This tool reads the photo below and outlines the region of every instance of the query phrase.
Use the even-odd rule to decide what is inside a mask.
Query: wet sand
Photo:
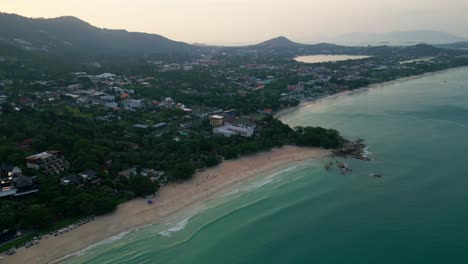
[[[316,148],[304,148],[288,146],[251,156],[244,157],[236,160],[226,161],[217,166],[196,174],[192,180],[177,184],[170,184],[161,188],[160,193],[152,205],[148,205],[145,199],[136,199],[120,205],[114,213],[98,217],[93,221],[67,233],[54,237],[43,238],[39,244],[28,249],[20,248],[14,256],[3,256],[0,263],[42,263],[59,262],[68,256],[106,239],[149,224],[163,223],[182,210],[191,210],[201,203],[215,198],[228,191],[236,188],[245,180],[264,173],[273,172],[277,169],[290,163],[321,158],[331,155],[328,150]]]

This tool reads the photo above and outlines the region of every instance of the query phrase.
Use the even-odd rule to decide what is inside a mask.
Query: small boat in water
[[[368,175],[371,176],[379,178],[383,177],[383,175],[381,174],[376,173],[372,173]]]

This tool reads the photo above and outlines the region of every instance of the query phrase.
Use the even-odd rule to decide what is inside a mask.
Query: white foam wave
[[[370,157],[373,153],[368,150],[368,147],[365,147],[363,150],[362,156],[367,158],[371,158]]]
[[[250,192],[261,188],[264,186],[279,180],[278,175],[288,172],[296,170],[301,165],[293,165],[272,174],[260,181],[256,181],[252,182],[243,188],[241,188],[227,194],[227,195],[239,192]],[[101,245],[110,244],[121,239],[126,235],[132,232],[155,225],[154,223],[143,226],[137,228],[133,230],[127,231],[114,236],[89,246],[86,248],[77,252],[67,255],[59,259],[50,262],[50,264],[54,263],[58,263],[68,258],[75,256],[81,256],[85,254],[89,251]],[[173,226],[166,230],[158,233],[160,235],[164,237],[171,237],[173,233],[178,232],[186,228],[192,216],[190,216],[182,220]],[[192,211],[193,215],[201,213],[207,209],[207,208],[202,209],[198,207],[198,210]]]
[[[179,222],[174,226],[170,228],[165,231],[160,232],[159,234],[162,236],[166,237],[170,237],[172,234],[173,233],[183,230],[187,225],[188,224],[191,217],[189,217]]]
[[[81,256],[85,254],[88,251],[97,247],[101,245],[104,245],[112,243],[121,239],[131,231],[127,231],[119,234],[106,239],[91,245],[79,251],[65,256],[61,258],[55,260],[51,262],[48,263],[50,264],[57,263],[61,262],[66,259],[75,256]]]
[[[258,179],[254,179],[253,181],[249,182],[241,187],[226,193],[222,196],[226,197],[230,197],[229,196],[241,193],[249,193],[253,191],[255,191],[269,184],[281,181],[282,177],[277,177],[285,173],[297,170],[299,168],[303,165],[302,164],[298,164],[296,165],[288,165],[290,166],[279,171],[272,173],[266,177]]]

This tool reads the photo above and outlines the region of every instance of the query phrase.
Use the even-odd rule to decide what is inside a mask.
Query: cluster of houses
[[[81,185],[86,183],[95,184],[99,183],[100,179],[98,175],[95,171],[90,170],[86,170],[86,171],[76,174],[71,174],[64,177],[60,180],[62,185]]]
[[[139,169],[135,168],[131,168],[126,170],[120,172],[120,173],[117,175],[122,177],[129,178],[135,176],[141,176],[149,178],[152,182],[157,181],[161,179],[165,174],[165,172],[147,168]]]
[[[67,91],[64,95],[73,99],[78,105],[87,106],[102,106],[110,109],[117,110],[135,111],[147,108],[175,109],[177,108],[186,111],[191,111],[184,104],[178,103],[170,97],[165,97],[160,100],[150,100],[142,98],[135,98],[133,89],[121,88],[127,85],[132,81],[143,87],[151,87],[150,81],[155,78],[151,77],[145,78],[135,78],[137,77],[128,78],[124,76],[119,76],[109,73],[105,73],[97,76],[87,75],[84,73],[73,73],[77,79],[80,77],[88,77],[93,83],[93,88],[88,87],[87,89],[81,84],[76,84],[67,86]]]
[[[185,62],[184,64],[174,63],[161,65],[161,68],[159,69],[161,72],[176,71],[182,70],[185,71],[189,71],[193,70],[195,64],[197,63],[191,63]]]
[[[173,101],[164,101],[158,103],[140,98],[134,98],[134,90],[123,88],[133,82],[143,87],[151,87],[150,81],[154,79],[153,77],[143,78],[120,76],[115,75],[111,73],[105,73],[98,75],[88,75],[82,71],[77,73],[72,73],[75,77],[77,81],[81,78],[86,78],[90,79],[92,83],[91,87],[85,87],[81,84],[75,84],[67,86],[66,89],[68,91],[65,95],[75,100],[80,105],[91,106],[89,105],[102,106],[110,109],[119,110],[121,109],[129,111],[133,111],[151,106],[157,106],[161,103],[162,106],[172,107]]]
[[[13,196],[21,196],[37,192],[38,188],[36,180],[36,176],[31,177],[25,176],[20,168],[11,166],[3,163],[0,168],[0,197]],[[45,175],[59,175],[69,168],[69,164],[66,160],[62,152],[58,151],[46,151],[27,157],[26,160],[26,167],[37,171]]]
[[[182,63],[164,63],[163,61],[157,60],[148,60],[147,63],[154,66],[156,72],[160,72],[183,71],[192,71],[194,68],[199,67],[206,67],[215,65],[219,65],[221,62],[217,60],[213,59],[211,55],[205,55],[202,55],[202,58],[197,60],[181,62]]]
[[[239,78],[234,79],[233,83],[239,86],[240,89],[245,90],[255,91],[260,90],[265,88],[265,86],[271,84],[274,80],[275,82],[275,77],[271,75],[270,75],[266,77],[268,78],[262,79],[258,78],[254,76],[243,76]]]
[[[37,176],[29,177],[24,175],[21,168],[12,166],[5,164],[0,164],[0,198],[5,197],[13,197],[26,195],[38,192]],[[68,161],[66,161],[62,152],[53,150],[54,151],[47,151],[30,156],[26,158],[26,167],[34,170],[46,175],[63,175],[69,167]],[[60,178],[60,183],[65,186],[77,186],[81,187],[85,184],[99,184],[101,179],[96,171],[91,170],[87,170],[82,172],[74,174],[69,174]],[[153,181],[158,181],[166,172],[145,168],[141,169],[131,168],[117,174],[124,177],[140,176],[147,177]]]
[[[0,197],[17,196],[21,196],[38,192],[38,187],[36,179],[36,176],[31,177],[25,176],[20,168],[11,166],[3,163],[0,168]],[[45,175],[62,175],[69,167],[69,162],[65,158],[61,151],[52,150],[43,152],[30,156],[25,159],[27,168],[37,171]],[[92,171],[86,171],[74,176],[66,176],[61,179],[61,183],[65,185],[74,184],[78,185],[82,183],[96,183],[99,179],[97,173]]]
[[[235,136],[250,137],[254,136],[256,125],[253,123],[243,119],[231,118],[225,120],[225,117],[220,115],[211,115],[210,118],[210,124],[213,128],[213,133],[227,137]]]
[[[0,167],[0,198],[10,196],[20,196],[29,194],[37,192],[38,190],[37,188],[36,177],[30,177],[23,175],[22,170],[18,167],[14,167],[3,163]]]
[[[177,108],[184,110],[186,114],[183,121],[177,123],[177,127],[171,126],[172,128],[176,128],[180,135],[186,135],[198,129],[205,120],[209,120],[209,122],[212,127],[212,133],[216,135],[221,135],[227,137],[235,136],[250,137],[255,135],[256,124],[245,118],[239,118],[237,110],[233,109],[224,110],[217,108],[198,106],[193,106],[191,109],[182,104],[175,104]],[[169,124],[165,122],[159,122],[155,124],[134,124],[133,128],[140,131],[151,132],[154,136],[159,136],[170,131]],[[259,113],[271,115],[273,111],[272,109],[264,109]]]

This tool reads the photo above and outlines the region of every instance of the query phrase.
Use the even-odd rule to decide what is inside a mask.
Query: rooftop
[[[217,115],[212,115],[211,118],[216,119],[223,119],[223,116]]]
[[[51,151],[47,151],[30,156],[25,159],[29,160],[34,161],[34,160],[45,159],[50,157],[56,154],[60,153],[60,151],[57,151],[53,150]]]
[[[149,127],[148,125],[140,124],[136,124],[132,127],[137,128],[145,129]]]
[[[167,125],[167,123],[163,122],[159,122],[161,123],[158,123],[152,126],[155,128],[159,128],[163,127]]]

